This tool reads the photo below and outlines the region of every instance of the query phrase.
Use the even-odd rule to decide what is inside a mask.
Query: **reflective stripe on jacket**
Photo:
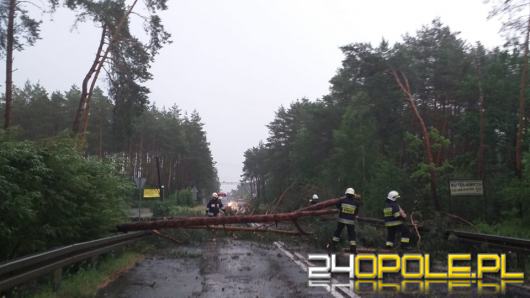
[[[337,220],[345,224],[350,224],[350,225],[355,223],[355,219],[359,211],[359,207],[361,206],[361,202],[359,199],[349,196],[347,196],[342,198],[336,205],[339,210],[339,216]]]
[[[223,205],[220,199],[213,198],[208,202],[207,206],[208,216],[216,216],[223,207]]]
[[[402,218],[400,212],[400,207],[398,203],[387,199],[385,204],[385,208],[383,209],[385,225],[386,227],[397,226],[403,224]]]

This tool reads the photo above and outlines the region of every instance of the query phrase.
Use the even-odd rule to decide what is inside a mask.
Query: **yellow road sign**
[[[145,188],[144,191],[143,195],[144,199],[156,199],[160,198],[160,189],[158,188]]]

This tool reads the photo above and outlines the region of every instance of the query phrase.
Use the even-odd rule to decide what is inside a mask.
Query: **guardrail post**
[[[54,291],[56,291],[59,289],[62,279],[62,268],[60,268],[53,271],[53,275],[52,286]]]

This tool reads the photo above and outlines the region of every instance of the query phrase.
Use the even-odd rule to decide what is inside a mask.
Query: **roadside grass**
[[[190,207],[186,206],[173,206],[169,207],[169,215],[172,216],[203,216],[205,211],[205,207],[201,205],[197,205],[197,206]]]
[[[57,292],[54,292],[50,284],[35,294],[30,296],[37,298],[63,298],[78,297],[94,297],[99,289],[103,287],[118,277],[123,272],[131,268],[145,257],[141,253],[133,251],[126,251],[117,255],[108,255],[103,257],[95,266],[83,267],[71,275],[67,276],[63,279]]]
[[[205,206],[201,205],[189,206],[184,205],[180,205],[176,202],[171,200],[167,200],[163,201],[159,201],[149,202],[144,203],[144,207],[152,208],[154,217],[164,217],[187,216],[201,216],[205,214]]]

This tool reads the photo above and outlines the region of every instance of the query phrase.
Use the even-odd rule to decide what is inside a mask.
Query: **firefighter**
[[[212,193],[212,197],[207,204],[207,208],[206,213],[209,217],[214,217],[218,216],[219,212],[224,210],[223,209],[223,205],[217,193],[216,192]]]
[[[387,231],[386,248],[393,248],[396,236],[399,231],[400,237],[401,249],[404,249],[408,247],[410,240],[410,233],[407,227],[405,226],[403,221],[408,217],[405,212],[400,206],[397,202],[397,199],[401,197],[397,191],[390,191],[388,194],[385,205],[385,208],[383,209],[385,225]]]
[[[347,188],[344,195],[336,205],[339,210],[339,215],[337,221],[337,227],[332,238],[329,249],[334,250],[340,241],[340,237],[343,230],[345,226],[347,230],[349,244],[350,248],[350,253],[356,253],[356,241],[355,228],[354,224],[361,205],[360,197],[355,195],[355,192],[353,188]]]
[[[314,205],[314,204],[318,203],[319,198],[317,194],[313,194],[312,198],[309,201],[310,205]]]

